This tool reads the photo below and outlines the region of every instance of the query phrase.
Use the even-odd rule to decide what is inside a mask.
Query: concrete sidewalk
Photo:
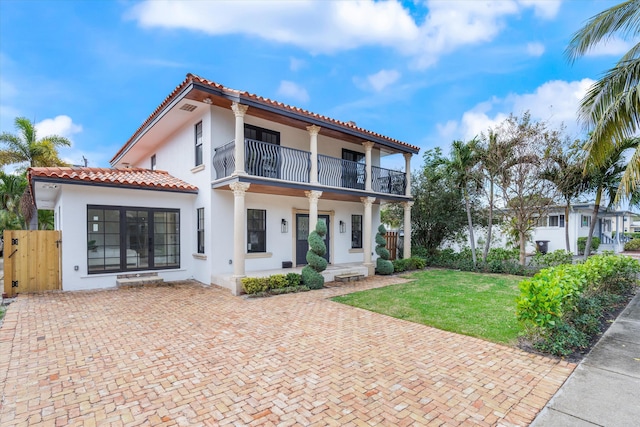
[[[531,425],[536,427],[551,426],[612,426],[619,427],[640,425],[640,293],[638,293],[613,324],[540,413]]]

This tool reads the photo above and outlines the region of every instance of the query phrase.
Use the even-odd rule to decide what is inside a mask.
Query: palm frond
[[[594,16],[578,31],[574,35],[568,46],[565,50],[565,54],[569,61],[573,62],[578,58],[582,56],[601,42],[609,40],[616,33],[620,33],[622,38],[632,37],[640,33],[640,0],[629,0],[612,7]]]

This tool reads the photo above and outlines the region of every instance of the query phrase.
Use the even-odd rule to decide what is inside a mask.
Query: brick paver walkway
[[[231,296],[227,291],[190,284],[151,288],[31,295],[21,295],[9,308],[0,332],[0,425],[357,425],[481,425],[527,425],[572,371],[575,365],[533,355],[511,348],[391,318],[328,301],[331,296],[403,280],[398,278],[372,278],[354,285],[257,300],[247,300]]]

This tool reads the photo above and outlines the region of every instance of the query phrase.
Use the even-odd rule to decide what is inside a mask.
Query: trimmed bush
[[[307,253],[306,258],[308,265],[303,268],[302,273],[302,283],[310,289],[321,289],[324,285],[324,278],[320,273],[326,269],[328,263],[324,257],[326,251],[326,247],[323,238],[327,231],[326,224],[322,221],[318,221],[315,230],[309,234],[308,240],[310,248]]]
[[[583,255],[585,250],[587,239],[587,237],[580,237],[577,239],[577,243],[578,251],[579,255]],[[598,248],[600,244],[600,239],[597,237],[593,236],[592,238],[591,245],[591,253],[594,253]]]
[[[279,274],[275,275],[269,276],[267,280],[268,284],[268,290],[270,290],[282,288],[287,287],[289,284],[286,275],[282,274]]]
[[[242,287],[245,293],[250,294],[254,294],[262,292],[266,292],[268,289],[268,278],[263,278],[247,277],[241,279]]]
[[[625,242],[624,249],[626,251],[636,251],[640,250],[640,238],[634,238],[626,243]]]
[[[376,253],[379,257],[376,261],[376,273],[383,275],[391,275],[394,271],[394,267],[393,263],[389,260],[390,254],[386,247],[387,242],[384,236],[386,233],[386,229],[382,223],[378,228],[378,232],[376,235],[375,240],[377,245],[375,249]]]
[[[301,281],[301,275],[296,273],[288,273],[286,276],[288,287],[296,287],[300,285]]]
[[[565,250],[558,250],[544,254],[537,252],[535,254],[532,258],[530,264],[531,266],[540,267],[551,267],[560,265],[565,264],[569,264],[573,263],[573,255],[569,252]]]

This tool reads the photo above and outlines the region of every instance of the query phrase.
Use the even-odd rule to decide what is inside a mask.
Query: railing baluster
[[[215,153],[213,159],[213,165],[216,172],[216,177],[219,179],[231,175],[235,169],[235,140],[228,143],[215,149]]]

